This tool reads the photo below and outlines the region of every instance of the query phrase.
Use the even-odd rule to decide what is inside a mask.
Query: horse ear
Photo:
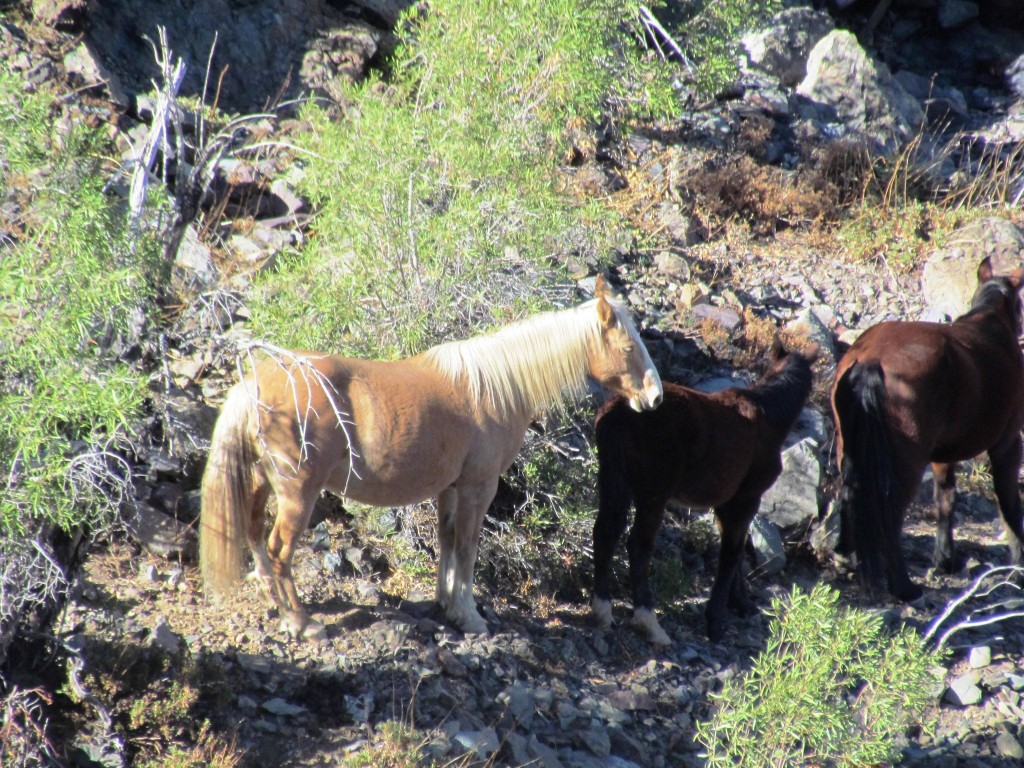
[[[769,350],[769,356],[772,362],[776,362],[785,356],[787,352],[779,334],[775,334]]]
[[[993,278],[994,275],[990,257],[986,257],[979,265],[977,275],[979,284],[985,283]]]
[[[599,319],[603,328],[608,329],[614,327],[617,322],[617,317],[613,308],[607,299],[613,295],[609,285],[602,272],[597,275],[595,286],[595,292],[597,299],[597,310]]]
[[[1018,266],[1009,277],[1009,279],[1014,288],[1020,290],[1023,285],[1024,287],[1024,266]]]

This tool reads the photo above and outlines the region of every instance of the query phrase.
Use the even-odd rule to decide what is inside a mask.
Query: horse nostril
[[[651,402],[651,408],[653,409],[658,407],[661,403],[663,399],[662,393],[661,395],[660,393],[654,397]]]

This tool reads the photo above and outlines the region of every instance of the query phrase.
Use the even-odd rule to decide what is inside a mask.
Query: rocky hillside
[[[286,148],[257,162],[231,155],[231,143],[209,161],[205,186],[174,232],[175,292],[190,298],[229,288],[238,303],[181,314],[159,365],[153,408],[133,449],[137,481],[129,533],[92,544],[52,632],[61,640],[56,657],[39,658],[31,636],[13,644],[2,672],[7,690],[44,691],[49,744],[32,735],[17,700],[7,699],[3,729],[70,766],[172,765],[166,745],[234,744],[245,765],[332,766],[366,748],[389,766],[389,722],[413,727],[423,754],[443,764],[578,766],[704,766],[694,735],[723,683],[746,671],[769,634],[765,616],[731,617],[723,643],[707,643],[702,612],[718,557],[707,513],[675,508],[660,536],[657,558],[666,564],[658,601],[672,645],[658,648],[628,626],[629,606],[616,600],[616,628],[599,631],[588,612],[589,542],[570,542],[558,569],[523,567],[500,509],[486,531],[477,582],[491,636],[464,636],[439,620],[428,580],[409,585],[389,552],[329,498],[297,557],[297,580],[329,640],[319,645],[289,643],[253,587],[228,606],[208,604],[198,583],[192,527],[198,513],[197,490],[216,408],[236,370],[214,336],[246,332],[245,292],[254,271],[271,267],[278,250],[304,241],[310,210],[287,181],[287,141],[295,116],[278,109],[248,121],[246,132]],[[835,491],[832,425],[825,397],[833,364],[859,331],[883,319],[948,319],[964,311],[981,257],[1006,270],[1022,262],[1021,145],[1024,138],[1024,18],[1011,2],[951,0],[863,1],[792,4],[770,27],[744,40],[745,64],[737,85],[710,102],[691,97],[676,121],[581,137],[566,174],[580,194],[603,195],[668,244],[656,252],[622,252],[611,275],[627,293],[652,355],[666,378],[707,389],[751,380],[762,368],[765,342],[778,328],[822,346],[815,392],[786,449],[784,476],[764,501],[748,554],[755,599],[762,608],[795,586],[831,583],[849,605],[870,606],[848,571],[832,561],[830,511]],[[157,117],[149,82],[157,75],[148,36],[161,23],[186,65],[179,92],[248,115],[306,93],[337,102],[339,79],[359,78],[384,60],[403,1],[320,2],[305,0],[180,4],[35,0],[0,17],[0,59],[30,87],[57,84],[64,118],[106,124],[129,164],[143,157]],[[1015,767],[1024,756],[1024,622],[1016,618],[957,633],[923,726],[907,733],[903,765]],[[951,577],[929,571],[932,536],[927,487],[911,511],[904,538],[913,577],[928,587],[922,605],[883,604],[886,622],[924,630],[987,566],[1007,561],[991,489],[982,464],[969,469],[957,507],[962,569]],[[197,214],[218,209],[245,213],[254,226],[222,237],[197,225]],[[396,517],[396,537],[430,549],[430,509]],[[591,289],[595,266],[584,253],[560,256],[581,297]],[[896,196],[945,202],[943,220],[921,206],[884,210]],[[15,190],[0,202],[0,235],[14,232]],[[885,167],[889,186],[867,189],[865,169]],[[670,49],[671,33],[651,26],[651,39]],[[578,444],[587,434],[583,423],[567,427]],[[877,193],[880,208],[859,208],[857,202]],[[619,599],[627,596],[625,568],[619,567]]]

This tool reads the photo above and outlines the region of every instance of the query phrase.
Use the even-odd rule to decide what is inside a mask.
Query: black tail
[[[595,439],[599,464],[598,473],[598,511],[594,526],[593,539],[594,573],[594,597],[605,600],[610,599],[610,565],[617,544],[625,529],[633,499],[626,466],[624,443],[627,438],[628,420],[632,415],[625,401],[617,399],[603,406],[597,417],[595,425]]]
[[[893,481],[889,432],[884,420],[885,398],[885,382],[883,370],[877,363],[863,364],[855,363],[837,380],[833,400],[839,427],[842,436],[844,455],[840,468],[842,485],[838,501],[842,528],[841,541],[848,546],[851,540],[855,548],[861,578],[872,588],[883,576],[883,561],[900,560],[900,523],[897,510],[891,509],[890,492]]]

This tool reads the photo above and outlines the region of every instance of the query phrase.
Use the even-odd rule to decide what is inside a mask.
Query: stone
[[[500,745],[497,734],[493,728],[488,727],[480,730],[461,731],[454,735],[454,741],[468,751],[475,753],[478,758],[485,759],[499,750]]]
[[[943,248],[935,250],[927,259],[921,276],[921,288],[929,313],[940,318],[955,319],[967,311],[976,290],[978,267],[985,258],[989,258],[994,272],[1000,275],[1010,274],[1021,265],[1024,252],[1024,230],[1009,220],[996,217],[986,217],[960,228],[948,238]]]
[[[971,669],[978,669],[986,667],[991,663],[991,650],[989,646],[978,646],[970,648],[968,659],[969,665]]]
[[[835,23],[827,12],[803,7],[786,9],[776,15],[767,28],[747,35],[740,42],[751,65],[777,78],[783,85],[794,86],[806,76],[806,65],[811,50],[822,38],[834,29]]]
[[[182,640],[179,635],[172,630],[164,617],[159,617],[156,624],[150,634],[150,642],[155,646],[171,654],[176,654],[180,649]]]
[[[797,93],[813,102],[830,108],[849,129],[872,139],[883,152],[892,152],[915,135],[924,122],[922,105],[893,78],[887,66],[870,58],[850,31],[834,30],[819,41],[809,55],[806,76],[797,87]]]
[[[784,569],[787,562],[782,536],[777,527],[762,514],[757,514],[752,521],[749,531],[750,540],[754,551],[757,570],[760,575],[773,575]]]
[[[126,523],[129,534],[150,553],[168,559],[194,561],[198,550],[198,541],[195,529],[180,522],[174,518],[155,509],[146,503],[137,502]]]
[[[264,702],[260,707],[265,711],[271,714],[282,716],[296,716],[306,712],[305,708],[301,706],[293,704],[280,697],[276,697]]]
[[[982,691],[978,684],[979,678],[977,672],[971,672],[955,678],[950,684],[945,694],[945,698],[949,703],[963,707],[979,704],[983,696]]]
[[[611,751],[611,739],[606,729],[593,727],[576,733],[576,739],[591,752],[599,757],[605,757],[609,755]]]
[[[535,735],[531,735],[527,747],[527,751],[532,759],[536,761],[540,768],[563,768],[563,764],[559,758],[555,750],[539,741]]]
[[[967,0],[940,0],[937,12],[939,26],[944,29],[956,29],[979,17],[980,11],[978,4]]]
[[[691,275],[691,270],[689,265],[684,258],[670,251],[659,251],[654,258],[654,262],[655,266],[661,274],[674,279],[685,281],[689,280]]]
[[[1024,758],[1024,747],[1016,737],[1011,733],[1007,731],[1001,731],[997,737],[995,743],[995,748],[996,752],[999,756],[1019,760]]]
[[[821,479],[821,462],[817,445],[811,439],[804,439],[782,453],[783,472],[775,483],[762,497],[759,513],[785,531],[790,531],[806,528],[812,520],[817,520],[819,511],[818,490]]]

